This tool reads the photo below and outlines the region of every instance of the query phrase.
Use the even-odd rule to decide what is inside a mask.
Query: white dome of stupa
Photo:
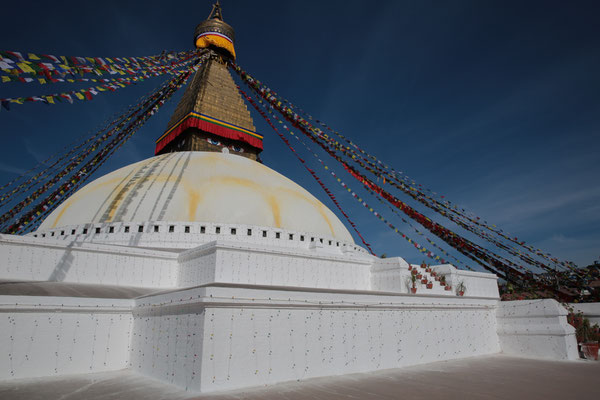
[[[307,232],[353,243],[352,236],[334,213],[306,190],[286,177],[259,163],[237,155],[212,152],[196,152],[169,153],[153,157],[124,167],[95,180],[76,192],[47,217],[40,227],[39,232],[61,227],[98,223],[162,221],[234,224],[278,228],[290,231]]]

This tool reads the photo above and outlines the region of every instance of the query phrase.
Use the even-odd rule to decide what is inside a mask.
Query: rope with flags
[[[10,110],[10,104],[23,104],[27,102],[41,102],[45,104],[55,104],[66,101],[73,104],[74,100],[92,100],[93,97],[103,92],[113,92],[121,88],[136,84],[150,78],[160,76],[167,74],[171,75],[180,73],[183,70],[194,60],[193,56],[186,56],[185,58],[174,64],[157,69],[141,71],[142,73],[128,77],[121,77],[109,79],[105,78],[98,79],[94,78],[64,78],[51,79],[51,82],[97,82],[99,85],[77,90],[73,90],[66,92],[43,95],[11,98],[0,98],[0,103],[5,110]],[[2,76],[2,81],[13,80],[17,80],[23,82],[32,82],[34,78],[26,78],[14,76]],[[47,80],[43,78],[37,78],[42,83],[47,83]]]
[[[144,95],[131,105],[128,108],[125,112],[117,113],[107,119],[100,125],[98,129],[90,131],[95,133],[79,143],[74,143],[70,146],[66,146],[62,151],[68,150],[64,153],[58,152],[52,155],[34,167],[1,187],[0,188],[0,207],[7,205],[15,195],[30,190],[40,184],[45,182],[46,178],[54,175],[63,169],[69,161],[75,159],[81,152],[78,150],[86,151],[85,146],[97,139],[106,132],[112,126],[116,125],[120,120],[121,114],[130,113],[137,109],[143,101],[147,99],[149,95]],[[91,147],[98,147],[98,143],[92,143]],[[32,175],[30,174],[40,168],[41,170]]]
[[[272,123],[265,113],[259,108],[253,100],[249,97],[238,87],[240,92],[250,103],[276,133],[284,142],[304,167],[317,182],[325,192],[355,231],[363,243],[372,254],[375,255],[369,243],[367,243],[355,224],[334,197],[330,190],[328,190],[313,170],[307,166],[305,160],[300,157],[294,148],[289,142],[278,130]]]
[[[336,141],[323,133],[322,137],[335,145],[339,151],[351,153],[351,160],[359,164],[371,173],[383,179],[384,185],[387,177],[389,184],[400,189],[418,201],[466,229],[497,246],[510,252],[514,256],[529,263],[537,265],[544,269],[543,264],[533,258],[522,253],[518,248],[523,248],[533,254],[555,264],[560,268],[566,268],[577,274],[582,273],[572,263],[559,260],[519,239],[511,236],[496,227],[496,225],[490,224],[471,213],[466,212],[465,209],[453,204],[442,195],[423,187],[401,171],[397,171],[366,151],[351,140],[331,128],[322,121],[315,119],[303,110],[285,99],[280,99],[292,110],[297,110],[309,120],[314,121],[344,141],[351,146],[342,146]],[[489,234],[487,230],[504,240],[498,240]],[[516,248],[506,241],[518,245]],[[270,94],[277,95],[272,90]]]
[[[94,140],[80,154],[70,159],[67,165],[57,174],[42,184],[43,185],[0,216],[0,223],[3,232],[13,234],[24,233],[33,229],[71,193],[88,180],[91,175],[120,147],[184,84],[203,59],[201,55],[184,71],[176,75],[141,102],[133,111],[129,111],[123,114],[110,125],[114,126],[105,132]],[[42,196],[46,196],[34,206],[33,203]]]
[[[106,74],[133,75],[141,73],[145,75],[149,71],[157,72],[169,68],[169,64],[174,64],[196,56],[197,50],[176,53],[165,53],[160,56],[136,57],[115,57],[111,58],[38,55],[30,53],[26,59],[20,52],[0,51],[0,73],[11,76],[23,76],[45,77],[52,82],[53,76],[58,77],[72,76],[77,77],[87,74],[102,75]]]
[[[436,262],[447,263],[442,257],[429,250],[401,231],[370,206],[351,188],[336,174],[330,166],[326,165],[322,159],[297,135],[276,115],[272,108],[267,106],[261,99],[254,99],[238,87],[238,89],[244,98],[264,117],[264,113],[257,107],[257,103],[270,115],[273,120],[281,125],[287,133],[301,143],[308,152],[313,155],[326,171],[329,172],[345,191],[349,192],[362,206],[366,208],[382,222],[388,226],[419,251]],[[434,247],[447,256],[456,260],[457,263],[462,264],[461,262],[436,244],[406,220],[402,218],[402,220],[414,229],[417,234],[422,236]],[[337,207],[341,210],[341,206],[332,193],[324,185],[322,181],[310,168],[311,175],[323,188]],[[273,127],[276,132],[292,152],[297,155],[295,150],[287,140]],[[472,269],[467,265],[463,265],[467,269]],[[300,158],[303,164],[305,164],[304,160]],[[377,200],[381,200],[379,197],[375,196]],[[392,209],[393,213],[396,210]],[[361,239],[364,240],[361,235]]]
[[[568,286],[579,287],[588,277],[572,263],[562,261],[501,230],[455,204],[374,156],[356,143],[285,99],[231,62],[231,67],[251,90],[256,99],[237,88],[285,143],[333,202],[372,254],[373,250],[334,195],[282,132],[294,137],[319,163],[340,186],[373,215],[427,257],[442,263],[451,258],[464,268],[472,269],[441,246],[433,238],[489,271],[499,275],[508,281],[552,290],[550,281],[557,280]],[[113,120],[109,122],[93,135],[61,155],[54,156],[21,176],[0,187],[0,208],[10,208],[0,215],[0,230],[7,233],[24,233],[35,229],[44,218],[81,185],[121,146],[179,89],[208,54],[205,49],[183,52],[164,52],[159,55],[143,57],[79,57],[0,51],[0,80],[5,83],[72,84],[91,82],[93,86],[54,94],[0,99],[1,108],[9,110],[11,105],[32,102],[50,104],[88,100],[103,92],[114,91],[154,77],[170,75],[171,79]],[[336,161],[344,173],[360,183],[361,188],[383,205],[429,243],[429,249],[404,233],[391,221],[373,208],[334,171],[290,126],[305,136]],[[487,249],[468,237],[426,216],[415,206],[423,206],[463,230],[488,243]],[[414,222],[433,235],[430,239]],[[407,196],[414,206],[398,196]],[[283,126],[283,131],[278,130],[276,124]]]
[[[365,163],[363,157],[357,157],[355,153],[344,151],[342,146],[336,141],[331,140],[321,131],[289,108],[285,106],[285,102],[276,96],[274,92],[253,78],[235,64],[231,67],[236,71],[240,77],[256,94],[264,99],[287,120],[342,165],[345,171],[361,183],[366,190],[375,194],[406,215],[420,224],[430,232],[451,246],[460,253],[476,262],[484,268],[500,275],[509,281],[524,281],[546,289],[551,289],[545,276],[532,274],[525,266],[516,263],[496,252],[482,247],[427,217],[392,194],[367,177],[356,168],[350,166],[343,156],[359,164],[363,168],[375,173],[384,179],[384,186],[386,175],[382,175],[378,166],[373,167],[373,163]],[[531,267],[537,267],[549,274],[555,274],[557,270],[492,238],[484,238],[502,251],[506,251]],[[392,186],[401,190],[415,200],[431,208],[441,208],[431,196],[425,196],[416,189],[406,190],[405,184],[391,176]],[[475,233],[479,232],[459,218],[451,216],[450,220],[466,230]],[[563,278],[567,284],[574,285],[578,271],[573,271],[576,277],[566,274]],[[562,267],[573,268],[567,263],[561,263]]]

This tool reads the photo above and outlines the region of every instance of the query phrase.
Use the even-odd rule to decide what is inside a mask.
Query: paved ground
[[[168,385],[124,371],[107,373],[79,375],[71,377],[5,381],[0,383],[0,399],[23,400],[50,399],[73,400],[79,399],[94,400],[124,399],[131,400],[192,400],[255,400],[370,399],[509,399],[514,400],[599,398],[600,388],[600,361],[558,362],[524,359],[499,355],[435,363],[401,369],[390,370],[373,373],[348,375],[337,377],[311,379],[301,382],[286,383],[263,388],[201,396],[193,396]]]

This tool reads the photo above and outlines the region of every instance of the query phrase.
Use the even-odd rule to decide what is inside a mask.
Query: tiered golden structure
[[[210,151],[235,153],[256,160],[262,149],[262,137],[256,133],[252,118],[227,67],[227,63],[235,59],[234,40],[234,29],[223,21],[220,5],[216,2],[207,20],[200,23],[195,29],[195,44],[198,49],[203,49],[206,58],[190,83],[171,118],[166,131],[156,142],[156,155],[176,151]]]

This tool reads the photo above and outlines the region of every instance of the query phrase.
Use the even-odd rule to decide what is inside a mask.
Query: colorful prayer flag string
[[[339,184],[354,197],[357,201],[371,212],[380,220],[415,247],[418,251],[424,254],[428,257],[437,262],[445,263],[445,260],[433,252],[428,250],[403,233],[379,213],[372,208],[345,183],[338,176],[334,171],[321,160],[317,154],[313,152],[307,144],[291,131],[292,130],[279,119],[276,114],[259,99],[255,101],[242,90],[238,87],[239,91],[254,108],[265,117],[265,115],[257,108],[256,103],[260,104],[272,117],[275,121],[283,125],[283,127],[290,135],[294,137],[316,158],[326,171],[328,171]],[[330,197],[334,204],[339,205],[332,192],[322,185],[324,189]],[[428,238],[424,237],[427,241],[446,255],[451,256]],[[280,135],[282,139],[295,154],[296,152],[288,141]],[[406,220],[402,219],[404,222],[409,224],[420,235],[424,235]],[[322,181],[315,175],[311,174],[315,180],[322,184]],[[464,266],[468,269],[472,269],[466,265]]]
[[[100,93],[109,91],[113,92],[119,89],[124,88],[130,85],[136,84],[154,76],[159,76],[163,73],[151,73],[147,75],[142,75],[125,78],[118,78],[113,80],[109,80],[105,83],[87,88],[67,92],[45,95],[11,98],[1,98],[0,102],[6,110],[10,110],[10,104],[23,104],[27,102],[41,102],[47,104],[55,104],[66,101],[72,104],[76,100],[91,100]],[[189,60],[177,65],[177,68],[184,68],[191,60]],[[177,70],[169,69],[167,73],[179,73]]]
[[[358,163],[370,172],[382,178],[385,185],[387,175],[388,181],[395,187],[394,181],[401,185],[401,190],[408,189],[413,192],[407,194],[421,202],[425,199],[434,202],[425,204],[442,215],[493,244],[510,252],[514,256],[531,264],[535,264],[543,268],[541,263],[510,245],[494,239],[485,230],[492,232],[505,240],[527,250],[531,253],[553,263],[560,268],[566,268],[577,274],[582,272],[571,263],[559,260],[548,253],[534,247],[519,239],[508,234],[471,213],[467,213],[465,209],[453,204],[443,196],[417,183],[401,171],[397,171],[363,149],[351,140],[328,126],[323,122],[315,119],[303,110],[285,99],[280,100],[288,105],[290,109],[297,109],[309,119],[314,121],[346,142],[352,147],[343,145],[339,148],[340,143],[323,133],[322,137],[338,146],[338,150],[344,152],[348,151],[353,154],[350,156],[353,161]],[[371,168],[361,163],[359,159],[368,164]],[[452,217],[453,212],[457,217]],[[274,91],[269,92],[275,95]]]
[[[528,276],[516,270],[513,266],[520,267],[505,258],[466,239],[426,217],[398,199],[367,178],[358,171],[350,166],[324,143],[328,143],[322,140],[322,134],[303,118],[299,116],[281,103],[273,94],[273,92],[263,86],[237,67],[236,71],[245,82],[260,96],[264,98],[290,122],[308,137],[320,146],[330,155],[342,164],[345,170],[366,187],[379,195],[408,216],[414,219],[431,232],[445,241],[461,253],[477,262],[485,268],[500,271],[505,278],[512,281],[516,278],[529,281]],[[542,281],[539,285],[547,286]]]
[[[284,106],[282,101],[275,96],[275,92],[248,76],[251,81],[261,87],[259,89],[262,93],[263,97],[267,98],[288,120],[291,119],[295,122],[300,124],[302,128],[308,128],[307,133],[315,137],[319,140],[323,140],[336,149],[343,152],[345,148],[340,146],[337,141],[332,142],[321,130],[315,128],[288,107]],[[483,237],[500,248],[509,252],[523,261],[549,271],[554,271],[552,268],[517,251],[489,237]],[[434,205],[424,200],[422,195],[416,195],[412,192],[417,190],[411,186],[411,191],[404,190],[402,190],[416,200],[437,211],[440,209],[434,204]],[[451,216],[448,218],[466,229],[475,233],[479,233],[476,229],[460,220]],[[362,163],[353,155],[351,157],[352,161],[357,162],[371,172],[375,172]],[[497,256],[512,264],[509,260],[498,255]],[[242,70],[236,70],[240,74],[246,74]],[[441,214],[447,216],[442,210]],[[520,270],[524,267],[518,266]],[[385,185],[385,176],[383,178]],[[401,187],[399,189],[406,189]]]
[[[91,154],[97,147],[92,147],[90,151],[69,163],[67,167],[37,190],[0,217],[0,224],[5,224],[12,220],[11,224],[2,231],[12,234],[24,232],[39,224],[43,218],[47,215],[83,183],[121,146],[137,131],[150,116],[154,115],[167,100],[185,83],[196,66],[194,64],[162,86],[156,91],[135,111],[123,116],[117,126],[101,136],[100,140],[105,143],[102,147],[98,146],[98,151],[93,155]],[[28,206],[56,184],[65,180],[67,181],[58,186],[53,192],[27,211]],[[202,62],[201,56],[196,62]]]

